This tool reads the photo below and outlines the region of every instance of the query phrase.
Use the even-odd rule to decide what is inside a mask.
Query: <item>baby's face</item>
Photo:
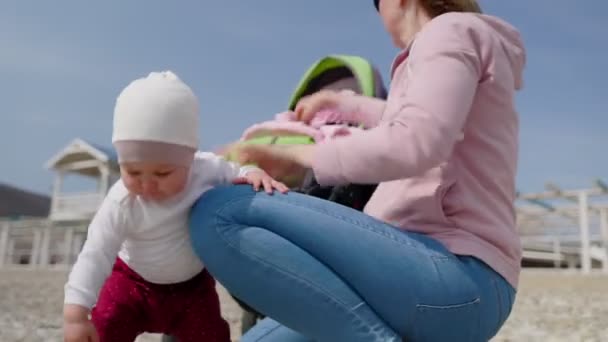
[[[120,164],[121,176],[123,182],[130,193],[141,197],[145,200],[155,201],[160,202],[170,198],[183,190],[188,180],[189,171],[189,167],[152,162],[128,162]]]

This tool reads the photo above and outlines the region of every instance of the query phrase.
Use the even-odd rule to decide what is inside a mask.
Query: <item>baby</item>
[[[270,193],[275,189],[285,193],[288,187],[273,179],[263,171],[251,166],[241,167],[211,153],[198,152],[199,107],[197,99],[190,88],[171,72],[155,72],[144,78],[135,80],[122,91],[115,104],[112,141],[118,155],[121,177],[111,188],[89,226],[87,239],[65,286],[64,315],[64,341],[108,341],[113,342],[132,341],[143,332],[162,333],[174,336],[181,342],[189,341],[230,342],[228,323],[220,315],[219,301],[214,281],[192,249],[187,227],[189,210],[202,193],[219,184],[231,183],[250,183],[257,191],[261,186]]]

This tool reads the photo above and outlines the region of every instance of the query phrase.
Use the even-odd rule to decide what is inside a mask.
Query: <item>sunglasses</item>
[[[374,0],[374,4],[376,9],[379,10],[379,1],[381,0]]]

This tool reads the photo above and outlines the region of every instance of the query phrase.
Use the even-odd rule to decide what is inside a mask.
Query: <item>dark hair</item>
[[[420,4],[427,12],[431,18],[450,12],[465,12],[482,13],[482,11],[477,1],[478,0],[419,0]]]
[[[433,18],[445,13],[452,12],[467,12],[482,13],[481,8],[476,0],[419,0],[420,3],[430,16]],[[379,0],[374,0],[374,5],[377,10],[379,10]]]

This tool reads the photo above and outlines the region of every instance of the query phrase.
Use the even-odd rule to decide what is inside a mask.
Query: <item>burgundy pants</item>
[[[92,321],[96,328],[101,342],[131,342],[143,332],[168,334],[177,338],[179,342],[195,341],[210,342],[230,342],[229,326],[221,316],[219,300],[215,287],[215,281],[206,270],[186,282],[174,284],[155,284],[148,282],[124,263],[121,259],[117,258],[112,272],[101,289],[98,301],[92,312]]]

